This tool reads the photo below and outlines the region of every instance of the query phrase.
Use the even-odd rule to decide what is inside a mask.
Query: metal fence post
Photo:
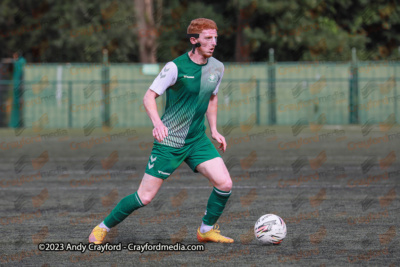
[[[352,48],[352,55],[351,72],[349,88],[349,110],[350,114],[349,115],[349,123],[352,124],[358,124],[359,122],[359,100],[358,79],[358,68],[356,52],[356,48]]]
[[[396,85],[397,76],[396,78],[397,70],[397,65],[396,63],[392,63],[393,65],[395,75],[394,76],[394,82]],[[398,117],[397,110],[397,101],[394,101],[394,111],[395,117]],[[397,86],[394,86],[393,95],[394,99],[397,99],[397,89],[396,91]],[[399,47],[399,53],[400,51],[400,45]]]
[[[103,108],[102,120],[103,119],[102,125],[106,127],[110,127],[110,93],[109,89],[110,81],[109,72],[108,55],[108,51],[107,49],[103,49],[103,57],[102,78],[102,90],[103,98],[102,96],[103,101],[104,101],[102,106]]]
[[[68,84],[68,127],[71,128],[72,128],[72,85],[73,87],[72,82],[73,81],[69,81]]]
[[[260,82],[257,78],[256,83],[256,125],[260,126],[260,97],[261,99],[260,92]]]
[[[274,53],[274,49],[270,47],[269,52],[268,75],[268,92],[269,112],[269,124],[272,125],[276,124],[276,102],[275,81],[276,79],[275,74]]]

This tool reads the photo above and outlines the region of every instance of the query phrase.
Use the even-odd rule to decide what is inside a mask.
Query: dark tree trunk
[[[140,63],[156,63],[157,41],[157,30],[154,18],[154,5],[153,0],[134,0],[136,19],[137,17],[137,27],[135,30],[138,36],[140,57]]]

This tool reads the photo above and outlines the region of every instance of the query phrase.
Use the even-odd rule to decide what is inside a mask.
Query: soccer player
[[[211,56],[217,44],[217,26],[214,21],[203,18],[192,20],[187,30],[187,34],[193,47],[191,51],[166,64],[145,94],[143,101],[146,111],[154,126],[152,133],[155,139],[152,151],[148,161],[145,173],[137,192],[122,199],[106,218],[97,226],[93,230],[89,237],[89,242],[99,244],[103,242],[108,231],[122,221],[135,210],[149,204],[158,192],[163,182],[185,161],[193,171],[203,174],[214,186],[208,201],[206,212],[197,231],[197,239],[201,242],[211,242],[234,243],[233,239],[221,235],[216,222],[221,215],[231,194],[232,181],[228,171],[216,148],[205,134],[204,115],[207,117],[213,139],[220,143],[219,149],[225,152],[227,145],[225,139],[217,130],[217,116],[218,90],[224,71],[223,64]],[[165,92],[167,96],[165,112],[160,120],[158,113],[155,99]]]

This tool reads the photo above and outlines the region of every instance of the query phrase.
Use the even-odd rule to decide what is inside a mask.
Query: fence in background
[[[397,91],[400,73],[400,62],[339,62],[323,63],[313,62],[277,63],[226,63],[224,76],[219,91],[218,125],[223,126],[232,126],[256,124],[260,125],[327,124],[355,124],[393,122],[399,114],[398,104],[400,97]],[[28,64],[25,68],[23,87],[21,94],[22,124],[26,127],[41,128],[81,128],[87,126],[134,127],[151,126],[151,122],[148,118],[142,103],[142,98],[163,64],[152,65],[134,64]],[[10,101],[3,101],[0,111],[8,114],[11,107]],[[157,101],[161,115],[165,104],[165,99],[162,95]],[[1,88],[7,87],[12,90],[11,81],[0,81]]]

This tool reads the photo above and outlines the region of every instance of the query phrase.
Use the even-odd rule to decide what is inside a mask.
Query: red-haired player
[[[167,63],[145,94],[143,101],[146,111],[154,126],[153,135],[155,139],[153,149],[149,158],[145,173],[137,192],[122,199],[107,217],[97,226],[93,230],[89,237],[89,243],[101,244],[109,230],[130,215],[133,211],[150,203],[159,190],[163,182],[185,161],[194,172],[198,172],[207,177],[214,187],[209,198],[206,211],[201,225],[197,231],[197,237],[200,242],[214,242],[233,243],[233,239],[221,235],[216,222],[221,215],[231,194],[232,180],[226,167],[218,152],[205,133],[206,128],[204,122],[206,114],[210,128],[212,137],[221,144],[219,148],[224,152],[226,148],[225,138],[217,130],[217,117],[218,89],[223,76],[224,68],[223,64],[212,56],[217,43],[217,26],[214,21],[203,18],[192,20],[187,30],[187,34],[193,47],[191,51]],[[158,114],[155,99],[164,92],[168,95],[164,114],[161,119]]]

